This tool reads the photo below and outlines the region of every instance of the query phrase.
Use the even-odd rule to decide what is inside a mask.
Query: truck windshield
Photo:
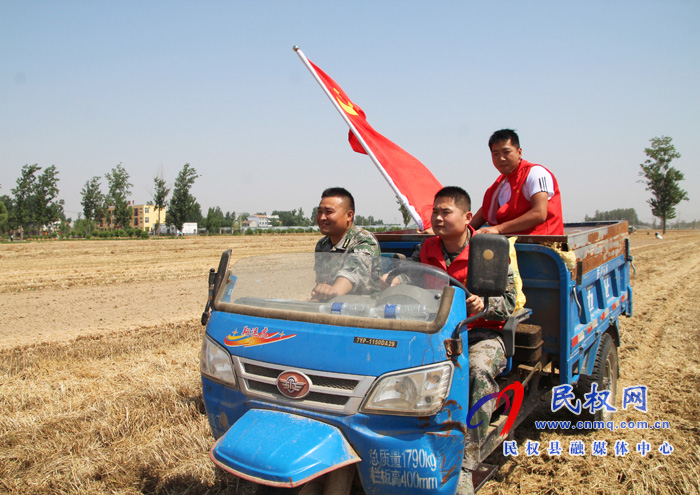
[[[218,308],[231,312],[246,312],[245,308],[270,309],[271,313],[279,315],[279,311],[343,317],[369,318],[379,320],[408,320],[418,322],[433,322],[440,311],[444,289],[450,282],[445,273],[422,264],[386,256],[372,258],[333,253],[302,253],[267,255],[241,259],[232,265],[217,299]],[[341,276],[351,283],[352,289],[349,293],[332,297],[320,297],[312,295],[318,284],[333,285]],[[266,316],[264,311],[256,310],[255,314]]]

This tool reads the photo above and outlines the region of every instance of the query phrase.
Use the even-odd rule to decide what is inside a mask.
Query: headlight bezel
[[[380,376],[371,387],[359,410],[361,413],[402,416],[431,416],[438,413],[442,408],[450,392],[454,373],[454,365],[450,360],[419,367],[391,372]],[[410,394],[411,386],[416,391],[417,397],[413,400],[405,397]],[[404,394],[403,398],[393,399],[393,405],[391,405],[391,393],[400,395]],[[441,374],[438,382],[431,381],[431,377],[438,373]],[[403,406],[398,405],[402,400],[406,404]],[[382,401],[381,395],[388,397]],[[427,397],[431,397],[429,401],[425,401]]]

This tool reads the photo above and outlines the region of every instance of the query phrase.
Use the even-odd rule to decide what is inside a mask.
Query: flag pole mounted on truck
[[[403,206],[405,206],[420,230],[429,229],[434,194],[442,188],[441,184],[421,162],[394,143],[375,131],[366,120],[364,111],[356,104],[354,104],[336,82],[307,58],[296,44],[293,49],[321,87],[350,129],[349,141],[354,151],[368,155],[396,195]]]

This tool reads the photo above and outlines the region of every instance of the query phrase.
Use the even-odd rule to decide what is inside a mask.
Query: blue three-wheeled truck
[[[202,319],[206,327],[200,361],[204,400],[215,443],[209,456],[218,467],[250,481],[277,487],[301,487],[301,493],[345,494],[360,487],[366,494],[457,493],[470,424],[466,291],[483,296],[495,295],[504,287],[510,244],[504,237],[481,234],[472,238],[467,288],[438,270],[405,259],[426,236],[405,231],[377,234],[382,250],[382,272],[392,278],[402,274],[401,283],[388,286],[377,281],[370,293],[345,295],[323,303],[309,300],[315,281],[314,267],[333,254],[308,253],[269,255],[241,259],[229,267],[230,250],[223,254],[218,270],[210,270],[209,299]],[[567,224],[564,236],[520,236],[514,245],[526,304],[507,321],[503,333],[509,364],[499,380],[508,391],[500,399],[479,457],[482,461],[508,438],[503,434],[527,420],[542,396],[558,385],[569,384],[580,397],[592,388],[615,395],[618,373],[619,317],[632,314],[628,228],[626,222]],[[476,488],[486,475],[478,470],[473,474]],[[595,412],[595,419],[605,419],[606,408]]]

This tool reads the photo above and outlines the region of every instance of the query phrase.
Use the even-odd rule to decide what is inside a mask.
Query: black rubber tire
[[[601,338],[601,342],[599,346],[594,365],[591,375],[587,375],[581,376],[577,385],[577,395],[581,398],[582,404],[584,394],[589,393],[594,382],[598,384],[597,390],[611,390],[611,398],[609,402],[614,405],[617,389],[617,382],[619,375],[619,364],[616,345],[612,337],[609,333],[605,333]],[[582,409],[581,418],[585,420],[598,421],[612,421],[613,413],[603,408],[591,414],[588,409]]]

